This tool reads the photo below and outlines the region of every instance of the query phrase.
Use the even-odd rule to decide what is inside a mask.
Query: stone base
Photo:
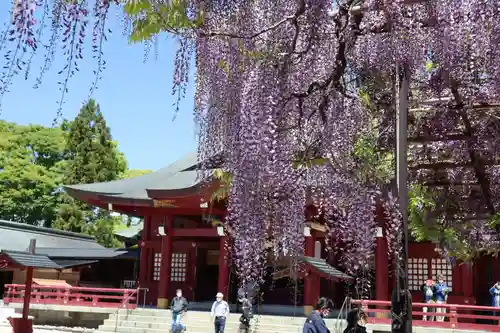
[[[169,300],[165,298],[158,298],[157,303],[157,308],[162,309],[166,309],[168,308],[168,304]]]
[[[15,333],[33,333],[33,323],[32,319],[15,318],[9,317],[9,321],[12,327],[12,332]]]

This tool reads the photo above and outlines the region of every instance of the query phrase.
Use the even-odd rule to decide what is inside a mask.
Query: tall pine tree
[[[117,151],[116,145],[112,140],[110,130],[107,126],[98,104],[92,98],[87,104],[83,106],[75,119],[64,127],[68,128],[66,149],[67,171],[64,177],[64,184],[71,185],[110,181],[119,179],[127,167],[124,156]],[[119,219],[111,217],[107,211],[93,208],[66,195],[64,199],[65,203],[61,205],[54,227],[64,230],[87,233],[95,236],[100,243],[106,246],[118,246],[117,242],[113,235],[114,228]]]
[[[113,143],[110,131],[97,103],[92,98],[87,104],[83,106],[76,118],[70,123],[66,150],[67,158],[70,162],[67,174],[65,176],[65,184],[72,185],[76,184],[102,182],[118,179],[120,174],[126,170],[119,160],[119,157]]]

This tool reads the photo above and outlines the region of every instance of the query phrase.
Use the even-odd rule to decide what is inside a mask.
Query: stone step
[[[172,323],[172,318],[167,318],[163,320],[152,320],[148,321],[144,320],[136,320],[132,318],[122,319],[124,320],[109,319],[105,320],[102,324],[111,325],[126,325],[133,322],[135,326],[150,325],[168,325]],[[282,323],[270,321],[264,321],[257,318],[250,321],[251,324],[273,325],[288,326],[302,326],[304,322],[298,323]],[[182,323],[186,323],[204,325],[209,325],[213,324],[213,320],[207,318],[203,319],[183,318]],[[232,319],[226,320],[226,324],[238,324],[241,322],[239,320]],[[331,325],[335,323],[329,323]]]
[[[167,323],[161,322],[145,322],[125,321],[116,323],[111,321],[105,321],[100,327],[104,328],[115,327],[130,327],[145,328],[160,329],[171,326],[171,321]],[[288,331],[293,331],[297,328],[300,328],[304,325],[290,325],[262,323],[258,322],[251,323],[251,327],[256,327],[265,328],[271,330],[276,330],[278,329]],[[213,327],[213,323],[206,321],[203,322],[199,321],[182,321],[183,324],[188,327]],[[231,327],[237,328],[241,324],[238,322],[226,322],[226,327],[230,328]]]
[[[102,325],[93,333],[103,333],[107,332],[122,333],[170,333],[170,326],[166,326],[161,328],[149,328],[135,327],[121,326],[117,327],[113,326],[106,326]],[[293,326],[293,328],[289,328],[276,326],[272,327],[260,326],[250,327],[250,332],[255,333],[259,332],[266,333],[298,333],[302,332],[302,326]],[[196,326],[186,325],[187,328],[186,333],[204,333],[213,332],[213,326]],[[225,332],[238,332],[239,326],[235,325],[231,326],[226,325]],[[328,327],[332,333],[343,332],[343,328],[336,329],[333,327]]]
[[[149,309],[140,309],[128,310],[122,309],[110,316],[94,333],[166,333],[170,331],[172,320],[172,316],[171,311],[167,310]],[[274,333],[301,333],[305,318],[303,317],[295,317],[264,315],[255,315],[251,322],[251,332]],[[187,333],[205,333],[214,331],[213,321],[209,312],[203,311],[188,311],[182,321],[187,328]],[[232,312],[228,317],[226,321],[226,332],[238,332],[240,324],[239,319],[242,313],[236,313]],[[324,320],[332,333],[342,333],[345,320],[330,319]]]
[[[118,316],[118,322],[125,320],[143,322],[162,322],[167,323],[171,322],[172,318],[170,311],[160,311],[154,314],[150,313],[147,315],[144,313],[140,314],[134,311],[129,313],[121,312],[117,314],[113,314],[107,319],[116,321]],[[282,316],[260,315],[254,315],[253,321],[258,321],[262,323],[268,323],[289,325],[294,324],[304,325],[305,317],[290,317]],[[187,321],[196,320],[212,322],[209,312],[201,312],[189,311],[182,320]],[[231,313],[226,320],[229,322],[233,321],[238,322],[241,315],[241,313]],[[330,318],[325,320],[327,324],[333,325],[338,319]]]
[[[251,328],[255,329],[262,332],[298,333],[302,331],[302,326],[297,325],[295,326],[286,325],[288,326],[272,325],[251,325]],[[140,326],[134,325],[119,325],[117,330],[131,332],[136,332],[137,330],[141,330],[162,331],[166,329],[170,329],[171,325],[153,325],[149,327]],[[209,325],[205,324],[183,323],[187,328],[188,331],[210,331],[214,328],[213,324]],[[236,331],[239,329],[240,325],[235,323],[227,324],[226,323],[225,330],[229,332]],[[97,330],[110,331],[114,331],[116,327],[115,325],[101,325]]]

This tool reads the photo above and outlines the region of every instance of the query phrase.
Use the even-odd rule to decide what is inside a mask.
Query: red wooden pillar
[[[389,269],[388,250],[387,242],[384,236],[382,227],[377,227],[376,236],[376,245],[375,268],[376,299],[376,300],[383,301],[389,300],[389,278],[388,273]],[[377,317],[382,317],[386,318],[386,314],[380,312]]]
[[[29,307],[31,299],[31,295],[33,279],[33,267],[26,267],[27,272],[25,282],[25,289],[23,306],[22,317],[20,318],[10,318],[9,320],[11,324],[13,333],[33,333],[32,320],[28,318],[29,314]],[[36,243],[36,239],[31,239],[29,247],[29,253],[35,254]]]
[[[150,251],[145,247],[147,241],[149,241],[149,237],[151,225],[151,216],[144,216],[144,223],[143,230],[141,235],[140,250],[139,285],[140,287],[144,287],[147,285],[148,277],[148,262],[153,260],[148,255]]]
[[[219,258],[218,265],[219,263],[218,274],[218,292],[222,292],[225,298],[227,299],[229,276],[229,259],[227,247],[228,236],[221,236],[219,242],[220,242],[219,247]]]
[[[388,248],[386,240],[383,236],[383,231],[381,227],[378,227],[377,230],[375,267],[376,271],[376,299],[385,301],[389,299],[389,280],[388,273],[389,269],[388,252]]]
[[[171,264],[172,252],[173,234],[172,225],[172,219],[166,216],[164,228],[166,235],[161,236],[161,261],[160,272],[159,291],[158,296],[157,307],[164,309],[168,308],[168,298],[169,292],[168,288],[170,281]]]
[[[304,314],[309,315],[313,309],[320,295],[320,279],[318,275],[312,274],[308,272],[304,279]],[[305,237],[305,256],[314,257],[314,250],[316,238],[314,234],[313,235]]]

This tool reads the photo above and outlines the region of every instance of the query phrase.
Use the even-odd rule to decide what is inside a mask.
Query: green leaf
[[[224,59],[220,59],[217,64],[217,68],[218,67],[224,71],[225,74],[229,76],[230,72],[229,67],[227,63]]]
[[[130,0],[125,3],[125,4],[123,8],[124,12],[128,14],[130,16],[135,16],[140,14],[140,13],[149,11],[153,8],[148,0]]]
[[[427,61],[425,65],[426,70],[427,72],[431,72],[435,67],[434,63],[431,61]]]

